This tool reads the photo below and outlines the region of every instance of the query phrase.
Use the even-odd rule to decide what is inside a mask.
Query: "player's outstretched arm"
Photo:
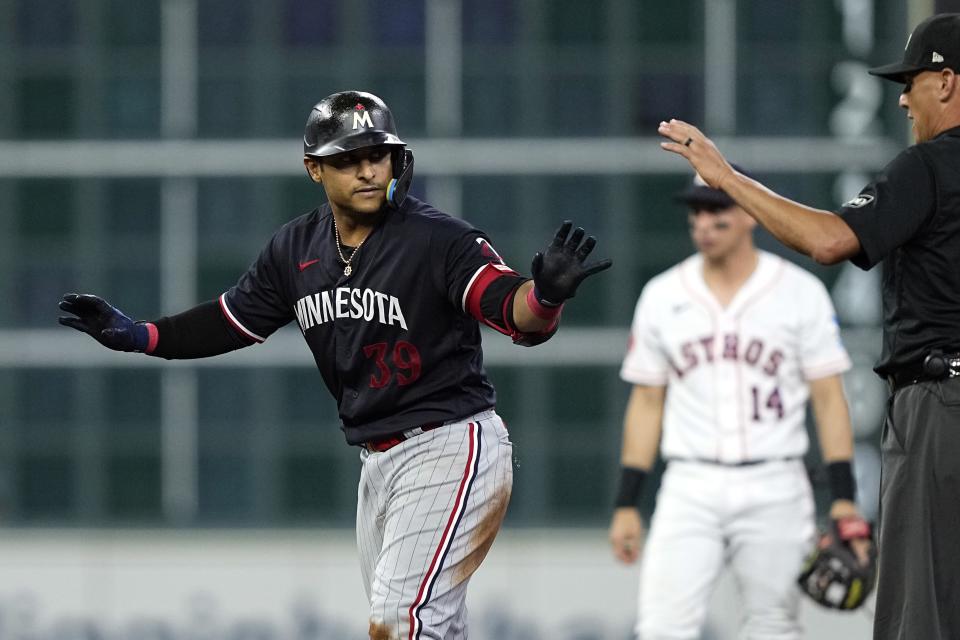
[[[542,251],[535,254],[532,264],[533,281],[523,284],[514,298],[513,315],[517,329],[524,332],[534,332],[543,331],[555,323],[564,302],[575,296],[576,290],[586,278],[609,268],[613,260],[607,259],[587,263],[586,260],[593,250],[597,241],[593,236],[585,236],[584,228],[577,227],[571,234],[572,221],[565,221],[557,231],[550,245]]]
[[[135,322],[118,309],[96,295],[69,293],[64,295],[59,305],[60,310],[73,315],[59,317],[59,323],[90,335],[102,345],[113,350],[131,352],[149,352],[156,341],[155,329],[152,336],[148,323]]]
[[[134,321],[97,295],[69,293],[64,295],[59,305],[60,309],[73,315],[59,317],[59,323],[90,335],[104,346],[114,350],[140,352],[168,359],[192,359],[218,355],[254,344],[231,328],[224,316],[217,300],[208,301],[181,313],[149,322]]]
[[[609,533],[609,538],[614,556],[623,563],[633,563],[638,559],[644,535],[644,529],[639,510],[639,503],[642,497],[645,480],[655,461],[660,439],[666,387],[634,385],[624,417],[621,462],[621,475]]]

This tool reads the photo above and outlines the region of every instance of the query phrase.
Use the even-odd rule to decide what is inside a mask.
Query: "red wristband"
[[[845,541],[858,538],[869,538],[871,534],[871,528],[869,523],[864,519],[857,517],[845,517],[836,521],[837,528],[840,538]]]
[[[159,335],[156,325],[148,322],[149,323],[144,323],[148,333],[148,342],[144,352],[146,354],[151,354],[155,349],[158,343]]]
[[[534,287],[530,287],[526,296],[526,302],[532,313],[539,318],[545,320],[554,320],[559,317],[563,307],[562,303],[556,306],[546,306],[538,300],[534,293]]]

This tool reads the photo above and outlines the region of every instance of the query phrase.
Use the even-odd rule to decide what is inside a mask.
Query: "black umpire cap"
[[[709,187],[699,174],[695,174],[691,183],[683,190],[675,195],[675,200],[685,204],[692,210],[704,210],[714,212],[729,208],[738,205],[724,190]],[[752,178],[754,177],[738,165],[731,163],[731,165],[737,172]]]
[[[907,42],[902,62],[869,69],[870,74],[901,83],[906,83],[908,77],[918,72],[927,70],[938,71],[947,67],[960,72],[960,13],[945,13],[934,15],[926,19],[915,28]]]

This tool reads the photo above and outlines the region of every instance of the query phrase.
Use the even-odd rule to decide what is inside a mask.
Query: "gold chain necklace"
[[[334,218],[335,235],[336,245],[339,258],[344,263],[345,267],[343,272],[344,276],[350,276],[352,272],[351,262],[369,235],[369,234],[356,246],[351,254],[349,259],[345,258],[342,251],[340,236],[338,226]]]

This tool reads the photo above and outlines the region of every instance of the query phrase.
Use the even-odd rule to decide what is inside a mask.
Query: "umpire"
[[[865,270],[883,261],[883,349],[875,371],[889,382],[891,393],[882,439],[882,466],[878,590],[874,630],[874,640],[960,640],[960,329],[960,40],[960,14],[937,14],[917,25],[908,42],[902,62],[872,69],[870,73],[904,85],[898,102],[911,121],[916,144],[901,152],[872,183],[835,213],[811,208],[779,196],[757,182],[735,171],[699,129],[679,120],[660,123],[659,133],[667,139],[661,146],[686,158],[710,186],[724,190],[783,243],[827,265],[848,259]]]

